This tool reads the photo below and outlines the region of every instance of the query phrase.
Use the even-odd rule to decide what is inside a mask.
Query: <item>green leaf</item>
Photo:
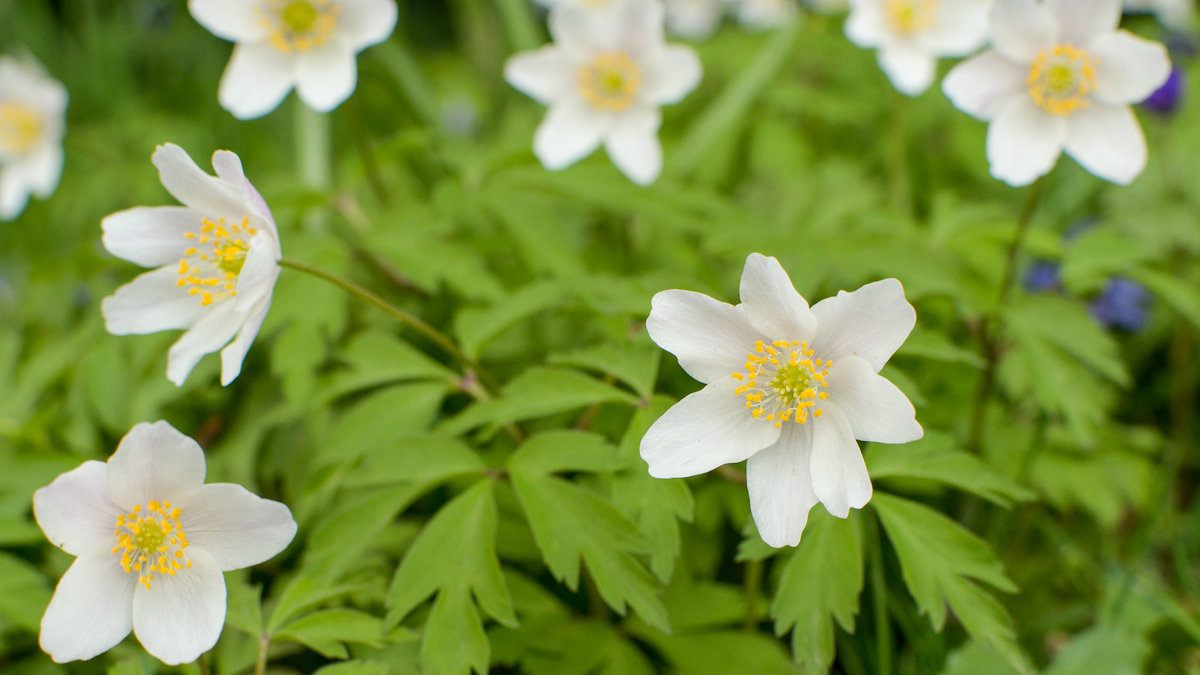
[[[485,308],[468,308],[459,312],[454,321],[454,333],[458,338],[460,347],[465,354],[473,359],[479,358],[488,342],[505,330],[526,319],[563,304],[567,296],[561,284],[552,281],[542,280],[528,285],[505,298],[496,301],[492,306]]]
[[[432,675],[467,673],[471,670],[482,675],[488,672],[490,647],[479,617],[465,587],[452,586],[439,593],[424,626],[424,637],[421,648],[422,672]]]
[[[511,597],[504,581],[495,549],[497,518],[491,479],[483,479],[440,509],[424,528],[405,556],[392,581],[387,600],[388,607],[387,624],[389,628],[396,625],[417,605],[435,592],[442,594],[458,590],[473,592],[477,602],[488,614],[505,625],[516,626]]]
[[[309,577],[302,574],[292,578],[279,595],[267,624],[267,631],[272,633],[300,614],[331,600],[361,589],[359,585],[338,585],[330,583],[327,579]]]
[[[555,430],[537,434],[526,441],[508,460],[508,465],[511,469],[538,474],[545,474],[568,471],[612,472],[625,467],[624,461],[617,455],[617,449],[602,436],[589,432],[569,430]]]
[[[1144,663],[1152,647],[1143,635],[1112,626],[1100,626],[1078,633],[1057,650],[1055,657],[1048,667],[1043,671],[1044,675],[1089,675],[1095,673],[1104,673],[1108,675],[1136,675],[1145,672]]]
[[[447,392],[446,384],[425,381],[395,385],[365,396],[339,417],[326,436],[326,441],[318,448],[317,465],[339,462],[352,462],[370,450],[400,447],[406,438],[424,434],[437,416]],[[379,420],[387,420],[387,424],[380,424]]]
[[[317,611],[303,616],[287,624],[274,635],[274,639],[293,641],[307,646],[329,658],[343,659],[349,656],[344,643],[377,647],[383,644],[382,621],[377,617],[354,609],[338,608]]]
[[[272,372],[281,378],[283,391],[288,401],[294,404],[305,402],[316,388],[316,370],[325,359],[327,349],[324,328],[315,323],[303,321],[293,321],[280,331],[274,340],[270,354]]]
[[[351,660],[328,665],[315,671],[313,675],[388,675],[392,672],[387,664],[373,661]]]
[[[727,630],[710,632],[660,636],[653,642],[663,653],[672,666],[671,671],[699,675],[724,675],[732,673],[764,673],[781,674],[802,672],[789,659],[787,654],[777,641],[763,634],[740,631]]]
[[[782,635],[791,628],[793,657],[805,672],[828,672],[835,654],[833,620],[847,632],[853,634],[864,577],[863,544],[857,515],[845,520],[834,518],[819,508],[812,510],[799,547],[786,562],[771,607],[776,633]]]
[[[652,394],[662,352],[657,346],[651,343],[645,333],[640,333],[641,339],[635,342],[614,343],[608,342],[571,352],[551,355],[548,360],[551,364],[584,368],[611,375],[628,385],[644,399],[649,399]]]
[[[1200,329],[1200,296],[1194,284],[1190,285],[1159,271],[1138,266],[1123,273],[1144,285],[1161,300],[1171,307],[1196,327]]]
[[[872,479],[905,478],[939,482],[970,492],[1001,506],[1009,506],[1012,502],[1032,500],[1035,495],[1012,480],[996,472],[976,456],[951,448],[952,437],[930,432],[924,439],[901,446],[872,444],[866,453],[866,459]]]
[[[609,503],[593,492],[569,482],[525,470],[518,466],[510,467],[514,488],[547,565],[554,576],[572,590],[578,589],[581,559],[586,563],[601,596],[611,608],[623,615],[628,604],[648,623],[663,630],[668,630],[667,616],[653,578],[632,554],[645,552],[638,529]]]
[[[0,552],[0,614],[16,625],[31,632],[38,632],[43,612],[51,599],[51,593],[44,575],[34,567],[21,559],[6,553]]]
[[[369,547],[376,536],[395,519],[398,513],[424,491],[425,486],[404,485],[365,495],[342,504],[311,529],[302,569],[310,576],[335,580],[349,567],[356,562],[361,553]]]
[[[948,605],[972,637],[986,642],[1003,653],[1017,667],[1023,658],[1016,644],[1011,618],[994,596],[978,586],[973,580],[983,581],[1003,591],[1015,592],[1017,587],[1004,575],[1002,564],[994,556],[985,542],[945,516],[921,504],[884,493],[875,493],[872,503],[899,558],[904,579],[921,613],[927,614],[933,627],[939,631],[944,627]]]
[[[375,330],[368,330],[358,335],[338,353],[338,358],[346,364],[347,369],[337,374],[323,395],[323,400],[328,401],[350,392],[393,382],[412,380],[441,381],[452,387],[458,378],[455,372],[442,365],[404,341],[389,333]]]
[[[524,372],[506,385],[498,398],[476,402],[462,413],[442,424],[439,430],[456,435],[482,425],[500,425],[519,420],[543,417],[600,403],[615,403],[636,404],[636,399],[628,393],[575,371],[535,367]]]
[[[441,482],[453,477],[482,472],[487,468],[477,453],[454,437],[438,434],[429,434],[396,440],[392,443],[368,446],[361,465],[348,475],[344,484],[347,488],[405,483],[424,485]]]
[[[1123,386],[1128,386],[1130,379],[1116,342],[1111,335],[1096,323],[1084,308],[1077,303],[1064,298],[1046,295],[1026,295],[1020,300],[1008,315],[1009,327],[1015,334],[1027,339],[1039,339],[1077,359],[1114,383]]]
[[[262,586],[256,585],[249,585],[244,579],[228,584],[228,597],[226,619],[227,624],[257,638],[264,630],[261,599]]]

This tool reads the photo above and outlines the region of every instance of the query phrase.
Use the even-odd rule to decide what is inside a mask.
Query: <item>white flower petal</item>
[[[1090,172],[1099,177],[1117,184],[1126,185],[1132,182],[1145,168],[1147,161],[1147,148],[1145,138],[1134,114],[1128,105],[1113,106],[1094,103],[1089,108],[1078,111],[1072,117],[1065,145],[1066,152]]]
[[[259,305],[264,298],[269,300],[280,271],[278,264],[281,254],[277,240],[273,232],[261,230],[250,241],[250,246],[237,281],[237,297],[233,301],[236,311],[242,314],[249,314],[251,308]]]
[[[266,317],[270,302],[270,295],[260,300],[258,305],[252,308],[246,321],[238,331],[236,337],[222,349],[220,354],[222,366],[221,373],[221,386],[226,386],[239,376],[245,356],[258,333]]]
[[[33,193],[40,198],[45,198],[51,195],[57,186],[62,173],[64,154],[61,144],[57,141],[45,144],[33,151],[25,161],[29,186]]]
[[[28,201],[30,190],[17,166],[0,166],[0,219],[7,220],[13,219],[23,211]]]
[[[118,212],[105,217],[101,223],[103,233],[102,240],[105,248],[115,256],[145,267],[157,267],[179,262],[186,248],[191,245],[183,234],[190,232],[198,232],[201,226],[202,215],[186,207],[165,206],[161,207],[137,207]]]
[[[119,507],[130,511],[134,506],[144,505],[150,500],[169,501],[175,506],[184,508],[203,484],[206,470],[203,451],[195,441],[177,430],[164,420],[151,423],[138,423],[125,435],[107,464],[107,482],[109,498]]]
[[[747,482],[752,516],[763,541],[772,547],[794,546],[798,545],[807,522],[809,511],[819,501],[814,493],[810,470],[813,424],[788,424],[782,432],[778,442],[750,457],[747,462]]]
[[[203,356],[216,351],[226,345],[240,328],[245,316],[235,312],[234,303],[227,300],[208,307],[209,312],[186,332],[168,351],[168,378],[178,386],[184,382],[191,371]]]
[[[1056,18],[1060,30],[1058,39],[1059,43],[1068,44],[1087,49],[1095,39],[1116,29],[1121,17],[1121,0],[1046,0],[1044,5]]]
[[[852,355],[864,358],[877,373],[908,336],[915,324],[915,309],[906,301],[901,283],[895,279],[885,279],[865,285],[853,292],[840,291],[838,295],[821,300],[811,309],[818,322],[817,336],[810,344],[818,358],[831,359],[836,363],[841,358]]]
[[[118,288],[114,294],[103,299],[101,305],[107,331],[114,335],[144,334],[167,330],[185,329],[199,321],[207,312],[207,308],[201,305],[197,297],[189,295],[176,284],[179,278],[178,268],[167,266],[141,274],[132,281]]]
[[[41,622],[39,645],[55,661],[59,663],[75,660],[88,660],[112,648],[128,635],[132,627],[132,598],[138,575],[124,573],[119,564],[119,558],[105,549],[112,547],[106,544],[104,548],[99,548],[77,558],[60,580]]]
[[[109,498],[107,486],[107,468],[105,463],[91,459],[75,469],[60,475],[50,484],[39,489],[33,494],[33,509],[35,520],[52,544],[75,556],[79,556],[105,542],[112,544],[112,535],[117,517],[124,512]]]
[[[884,11],[883,4],[877,0],[853,0],[851,4],[851,11],[844,25],[844,31],[848,39],[857,46],[865,48],[876,48],[892,38],[893,32]]]
[[[832,397],[824,405],[822,416],[813,420],[811,460],[810,467],[814,493],[830,514],[840,518],[847,518],[850,508],[862,508],[869,501],[872,494],[872,487],[862,454],[845,416],[832,401]]]
[[[905,443],[923,438],[923,430],[915,418],[915,409],[903,392],[888,380],[875,372],[865,360],[855,357],[846,357],[836,361],[827,378],[829,398],[846,417],[855,438],[865,441],[888,443]]]
[[[936,67],[936,59],[931,55],[918,49],[915,45],[905,42],[898,42],[878,50],[878,63],[897,90],[908,96],[915,96],[927,90],[934,78]]]
[[[1139,102],[1148,97],[1164,83],[1170,75],[1171,65],[1167,50],[1162,44],[1141,38],[1122,30],[1108,33],[1093,42],[1088,52],[1097,61],[1095,98],[1105,103],[1117,105]]]
[[[175,144],[167,143],[157,147],[152,157],[152,161],[159,171],[160,179],[164,187],[181,203],[211,217],[237,214],[243,211],[241,196],[227,183],[202,171],[184,150]]]
[[[642,87],[638,97],[643,101],[656,106],[676,103],[681,100],[698,85],[702,77],[702,68],[701,63],[695,51],[689,47],[678,45],[669,45],[658,51],[655,56],[644,64]]]
[[[397,20],[398,10],[394,0],[359,0],[355,2],[341,4],[341,11],[337,18],[338,31],[353,51],[357,52],[369,46],[385,41],[393,33]]]
[[[546,169],[561,170],[592,153],[602,141],[606,124],[604,119],[581,100],[571,98],[553,103],[535,133],[533,147],[534,153]]]
[[[354,91],[357,79],[356,61],[354,51],[339,41],[333,41],[322,48],[300,53],[296,58],[296,86],[298,95],[307,106],[319,112],[327,112],[334,109],[348,98]]]
[[[777,259],[752,252],[747,258],[741,278],[739,293],[743,311],[755,329],[773,340],[806,341],[812,338],[817,329],[817,321],[805,299],[796,291],[790,278]],[[742,351],[747,351],[750,346],[743,343]]]
[[[932,53],[944,56],[962,56],[975,51],[987,41],[989,22],[990,0],[957,0],[953,2],[940,3],[933,26],[916,36],[917,43]]]
[[[728,378],[728,383],[723,381],[708,385],[678,402],[652,425],[641,441],[640,455],[649,464],[649,473],[656,478],[669,478],[691,476],[706,472],[725,464],[743,461],[777,441],[781,431],[770,422],[753,418],[741,398],[734,394],[735,379]]]
[[[192,546],[202,549],[211,556],[217,567],[223,571],[235,570],[260,563],[280,553],[293,540],[297,526],[287,506],[278,502],[261,498],[239,485],[226,483],[217,483],[203,486],[181,515],[181,524]]]
[[[955,66],[948,74],[942,84],[943,91],[955,107],[981,120],[992,120],[1008,102],[1018,96],[1027,96],[1025,82],[1028,72],[995,50],[988,50]]]
[[[666,11],[666,26],[672,34],[691,39],[707,39],[715,33],[721,21],[722,4],[723,0],[667,0],[665,7]]]
[[[675,355],[683,369],[698,381],[708,383],[733,379],[731,374],[743,371],[747,355],[753,348],[756,341],[770,339],[755,331],[741,309],[696,292],[680,290],[668,290],[657,293],[652,300],[652,308],[646,323],[647,332],[657,345]]]
[[[588,11],[570,4],[564,4],[553,9],[548,18],[548,28],[555,44],[566,52],[573,61],[590,61],[596,54],[616,51],[620,49],[619,40],[621,32],[617,24],[618,17],[615,12]]]
[[[665,42],[664,28],[665,10],[661,2],[632,2],[626,1],[619,6],[622,25],[617,34],[627,50],[638,60],[661,51]]]
[[[188,8],[193,18],[205,28],[218,37],[234,42],[259,42],[267,38],[267,29],[261,20],[259,3],[242,0],[189,0]]]
[[[661,172],[663,160],[661,147],[657,135],[661,122],[661,114],[657,108],[631,108],[618,115],[609,129],[605,141],[606,152],[619,170],[637,184],[646,185],[653,183]]]
[[[268,44],[241,43],[236,45],[220,81],[218,96],[221,106],[239,119],[250,119],[260,117],[274,110],[284,99],[295,83],[294,62],[292,58]]]
[[[576,87],[577,69],[568,59],[559,47],[553,45],[511,56],[506,63],[504,73],[505,80],[513,87],[541,103],[548,105],[567,95]]]
[[[1059,32],[1059,27],[1053,14],[1044,6],[1033,0],[995,0],[990,16],[991,42],[995,49],[1014,62],[1022,64],[1030,64],[1041,51],[1057,44]]]
[[[1068,121],[1065,117],[1043,111],[1029,96],[1019,96],[1012,99],[1003,107],[992,121],[987,134],[987,153],[991,175],[1013,186],[1027,185],[1052,170],[1067,139]]]
[[[240,158],[233,152],[226,150],[219,150],[213,153],[212,163],[217,176],[228,184],[239,193],[244,193],[247,183],[243,167]]]
[[[222,573],[209,554],[199,547],[190,547],[187,551],[192,566],[172,576],[156,575],[149,590],[138,584],[133,593],[133,630],[145,650],[168,665],[176,665],[193,661],[216,644],[224,624],[226,608],[226,590]]]

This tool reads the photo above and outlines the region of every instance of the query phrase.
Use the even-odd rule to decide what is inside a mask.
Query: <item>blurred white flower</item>
[[[723,0],[666,0],[665,6],[667,30],[672,34],[691,39],[705,39],[714,34],[720,24],[723,12]]]
[[[1193,23],[1196,11],[1196,0],[1124,0],[1124,11],[1131,13],[1154,13],[1162,24],[1175,29],[1185,29]]]
[[[321,112],[332,110],[348,98],[356,86],[356,54],[367,47],[386,40],[396,26],[397,10],[394,0],[189,0],[188,7],[195,20],[218,37],[237,43],[221,80],[218,97],[221,105],[239,119],[256,118],[274,110],[294,86],[306,106]]]
[[[656,293],[646,326],[656,344],[676,355],[682,368],[707,386],[678,402],[653,424],[641,441],[640,452],[653,476],[663,478],[698,475],[724,464],[745,461],[752,514],[764,542],[775,547],[798,544],[811,507],[820,501],[832,515],[845,518],[851,508],[862,508],[873,494],[870,479],[856,440],[901,444],[924,436],[908,397],[878,373],[915,325],[915,312],[897,279],[886,279],[821,301],[810,309],[776,259],[752,253],[746,262],[740,285],[741,304],[733,306],[695,292],[672,290]]]
[[[956,107],[989,124],[987,139],[987,155],[992,176],[1014,186],[1027,185],[1051,170],[1064,150],[1090,172],[1113,183],[1129,184],[1143,171],[1147,160],[1146,140],[1129,104],[1143,100],[1165,82],[1171,70],[1165,47],[1117,29],[1121,11],[1120,0],[996,0],[989,19],[992,48],[956,66],[943,81],[943,90]]]
[[[222,572],[258,564],[281,552],[295,536],[297,526],[285,504],[260,498],[237,484],[219,483],[205,485],[205,458],[199,445],[164,421],[138,424],[130,430],[107,462],[88,461],[33,493],[33,510],[39,526],[53,544],[77,558],[60,580],[41,622],[40,645],[56,662],[90,659],[120,643],[132,630],[149,653],[169,665],[191,662],[215,645],[224,624],[227,594]]]
[[[878,62],[894,86],[905,95],[914,96],[927,90],[934,78],[937,58],[967,55],[982,46],[987,37],[990,0],[850,0],[851,11],[844,29],[850,40],[860,47],[878,49]]]
[[[223,386],[238,376],[246,353],[262,325],[271,302],[281,252],[276,225],[265,202],[245,176],[238,156],[229,151],[218,151],[212,156],[216,177],[204,173],[178,145],[166,144],[158,147],[152,158],[165,188],[185,206],[136,207],[107,216],[102,222],[104,247],[114,255],[144,267],[154,267],[103,300],[102,309],[108,331],[114,335],[140,334],[186,328],[187,332],[169,349],[167,377],[180,386],[203,355],[221,349]]]
[[[38,65],[8,57],[0,57],[0,220],[11,220],[23,211],[31,193],[43,199],[52,194],[59,181],[63,164],[62,140],[68,95],[63,86],[43,73]]]
[[[779,27],[798,14],[798,0],[728,0],[733,3],[737,19],[743,25],[752,29],[761,30],[767,30]]]
[[[615,12],[598,17],[568,5],[555,7],[548,18],[554,44],[510,57],[505,68],[505,79],[514,87],[550,107],[534,138],[534,152],[546,169],[561,170],[593,152],[602,142],[616,167],[637,184],[651,184],[662,170],[662,151],[657,135],[661,122],[659,106],[679,101],[700,82],[701,65],[694,51],[686,46],[665,45],[663,33],[663,8],[660,3],[639,1],[619,4]]]

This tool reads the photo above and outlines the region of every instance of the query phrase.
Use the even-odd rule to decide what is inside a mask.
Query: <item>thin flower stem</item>
[[[399,322],[412,328],[436,344],[444,351],[478,376],[483,387],[493,394],[498,390],[495,383],[477,363],[465,354],[445,335],[417,317],[398,307],[389,303],[368,290],[349,280],[298,260],[283,258],[277,263],[282,267],[294,269],[324,280],[335,285],[384,311]]]
[[[908,160],[909,97],[897,91],[894,94],[893,145],[891,149],[889,185],[893,204],[902,214],[912,214],[910,175]]]
[[[206,653],[203,653],[197,658],[196,663],[197,667],[201,674],[202,675],[211,675],[211,671],[207,664]]]
[[[871,576],[872,598],[872,608],[875,625],[875,643],[877,655],[875,672],[881,675],[889,675],[892,671],[892,643],[891,628],[887,604],[887,591],[882,554],[882,538],[880,532],[880,525],[877,518],[871,517],[867,526],[869,537],[869,563]]]
[[[977,454],[981,451],[988,404],[993,392],[998,365],[1001,356],[1002,328],[1000,316],[1010,297],[1016,281],[1019,253],[1041,196],[1044,179],[1039,179],[1031,187],[1017,223],[1016,231],[1006,253],[1004,270],[1001,280],[997,305],[989,315],[983,318],[980,328],[980,337],[985,363],[984,370],[974,404],[972,417],[966,440],[966,449]]]
[[[259,646],[254,671],[255,675],[265,675],[268,661],[268,654],[270,643],[270,635],[264,632],[259,639]]]
[[[744,627],[747,632],[756,632],[758,628],[758,601],[761,590],[764,567],[762,560],[756,559],[747,562],[745,570],[744,583],[745,606]]]

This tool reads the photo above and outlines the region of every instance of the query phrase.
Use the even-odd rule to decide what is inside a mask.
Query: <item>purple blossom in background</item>
[[[1031,291],[1061,291],[1062,287],[1059,272],[1059,264],[1053,261],[1045,260],[1037,260],[1031,264],[1026,273],[1025,280],[1025,288]]]
[[[1146,289],[1140,284],[1132,280],[1116,277],[1109,280],[1102,292],[1093,299],[1089,306],[1089,310],[1094,319],[1107,328],[1119,327],[1131,332],[1138,332],[1144,328],[1149,318],[1148,306],[1150,298]]]
[[[1181,72],[1178,68],[1173,67],[1166,82],[1142,103],[1145,107],[1157,113],[1166,114],[1173,112],[1180,102],[1182,98],[1184,87],[1184,79]]]

